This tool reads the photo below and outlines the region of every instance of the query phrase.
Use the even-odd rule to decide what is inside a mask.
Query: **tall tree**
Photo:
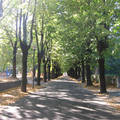
[[[11,40],[11,43],[13,47],[13,71],[12,75],[15,79],[16,77],[16,58],[17,50],[18,36],[18,12],[17,10],[16,21],[16,40],[13,44]]]
[[[39,42],[38,33],[37,23],[35,26],[35,31],[36,39],[37,49],[37,53],[38,57],[37,55],[38,61],[38,67],[37,80],[37,85],[40,85],[40,81],[41,69],[41,64],[44,52],[43,50],[44,46],[43,42],[44,36],[44,17],[42,17],[41,24],[42,24],[41,33],[41,38]]]
[[[29,30],[30,34],[30,40],[28,45],[28,38],[27,33],[28,35],[27,25],[28,15],[28,11],[27,13],[23,13],[22,15],[22,11],[23,11],[21,8],[20,13],[19,28],[19,37],[20,45],[22,52],[22,80],[21,87],[21,91],[26,92],[27,78],[27,66],[28,50],[30,49],[33,39],[33,30],[34,20],[35,14],[36,4],[36,0],[35,0],[35,4],[34,11],[32,17],[30,31]],[[23,34],[21,34],[21,31],[23,27]],[[29,0],[28,6],[29,8],[30,2]],[[24,0],[22,4],[26,2],[25,0]]]
[[[18,36],[18,11],[17,11],[14,16],[15,20],[15,22],[13,23],[16,23],[11,26],[12,25],[8,25],[5,23],[1,25],[3,30],[4,30],[6,34],[10,44],[12,48],[13,53],[12,64],[13,70],[12,75],[15,79],[16,77],[16,60],[17,50]],[[15,30],[14,30],[13,26],[14,27],[15,24]],[[12,21],[8,22],[11,23],[11,22]]]

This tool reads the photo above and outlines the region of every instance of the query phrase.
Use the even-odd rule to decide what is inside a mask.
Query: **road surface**
[[[43,88],[36,92],[32,93],[29,95],[19,100],[15,103],[8,106],[1,106],[0,109],[0,120],[120,120],[120,113],[116,112],[113,108],[109,107],[106,102],[103,101],[103,100],[96,96],[91,92],[83,88],[78,84],[73,81],[71,81],[68,77],[64,77],[57,80],[53,80],[53,81],[46,84],[45,84]]]

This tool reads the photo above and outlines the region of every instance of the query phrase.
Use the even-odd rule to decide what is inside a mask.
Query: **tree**
[[[13,31],[9,30],[8,26],[4,26],[3,29],[5,30],[9,40],[12,48],[13,50],[13,59],[12,60],[13,70],[12,74],[13,78],[16,78],[16,58],[17,50],[18,36],[18,11],[17,11],[16,15],[17,13],[15,22],[16,24],[16,29],[14,34],[16,34],[15,37],[15,42],[14,39],[14,35],[13,37],[12,32]]]
[[[37,52],[38,65],[37,81],[37,85],[40,85],[40,81],[41,67],[41,62],[43,55],[43,34],[41,34],[41,41],[39,42],[38,34],[37,25],[35,25],[35,34],[36,38],[37,50],[38,54]],[[40,49],[41,46],[41,51]],[[39,44],[40,42],[40,46]],[[41,33],[42,33],[42,32],[41,31]]]
[[[35,34],[36,38],[37,50],[38,58],[37,56],[38,62],[38,67],[37,80],[37,84],[40,85],[40,81],[41,67],[42,62],[44,65],[44,78],[46,82],[47,76],[47,71],[48,71],[48,79],[50,79],[50,62],[51,64],[50,59],[51,61],[50,56],[50,52],[52,48],[51,47],[52,41],[51,43],[52,39],[51,37],[53,33],[54,26],[53,28],[52,26],[54,18],[53,7],[51,10],[51,6],[55,3],[53,2],[54,0],[47,1],[45,0],[40,1],[42,2],[38,2],[38,4],[36,16]],[[48,66],[48,70],[47,70],[47,66]]]
[[[27,64],[28,50],[30,49],[33,39],[33,30],[34,20],[35,14],[36,4],[36,0],[35,0],[35,4],[33,5],[35,5],[34,10],[32,17],[30,31],[29,30],[30,34],[30,40],[28,45],[28,38],[27,34],[28,34],[27,26],[28,14],[28,10],[27,13],[23,13],[22,15],[23,10],[21,7],[20,13],[19,28],[19,37],[20,45],[22,52],[22,78],[21,91],[26,92],[27,78]],[[23,27],[23,34],[21,34],[21,30]],[[27,1],[24,0],[22,4],[23,4]],[[31,3],[28,3],[28,8],[30,4]]]
[[[15,5],[14,9],[10,6],[8,6],[7,10],[4,10],[5,15],[4,14],[4,19],[6,14],[8,17],[7,12],[12,10],[14,14],[16,9],[21,8],[18,12],[20,12],[19,17],[19,39],[21,48],[23,55],[22,59],[23,59],[23,80],[22,84],[26,85],[27,77],[26,79],[27,67],[27,58],[31,63],[31,58],[27,56],[33,39],[33,44],[37,46],[38,73],[37,78],[37,84],[40,85],[40,75],[42,71],[41,68],[43,67],[44,76],[44,80],[47,81],[47,77],[49,80],[51,71],[55,77],[59,76],[61,71],[64,72],[68,71],[73,77],[78,78],[80,71],[81,67],[82,78],[82,82],[87,82],[88,86],[92,85],[91,75],[93,66],[99,66],[100,80],[100,93],[107,93],[106,87],[105,76],[105,60],[109,55],[107,51],[119,51],[119,44],[115,45],[116,42],[119,43],[118,39],[114,38],[115,36],[119,36],[119,24],[120,26],[119,17],[119,0],[95,0],[91,1],[87,0],[64,0],[66,1],[60,0],[44,0],[34,1],[36,2],[35,6],[30,3],[34,2],[30,0],[29,1],[25,0],[19,5],[14,2],[19,2],[16,0],[11,2],[16,4]],[[14,32],[10,33],[9,27],[7,25],[7,29],[10,35],[12,40],[15,42],[18,35],[14,36]],[[7,56],[6,59],[7,63],[11,64],[10,60],[11,58]],[[115,48],[111,48],[111,45],[114,43]],[[4,51],[4,47],[0,47],[1,51]],[[11,15],[9,18],[13,19],[15,17]],[[16,29],[18,23],[16,21]],[[34,24],[34,18],[35,20],[35,27]],[[9,49],[12,48],[8,45]],[[1,32],[2,35],[5,32]],[[6,37],[4,34],[2,37]],[[28,6],[25,8],[26,4]],[[34,11],[34,6],[36,10]],[[15,31],[17,32],[17,28]]]
[[[45,32],[44,34],[45,30],[45,17],[46,7],[45,9],[46,6],[45,1],[41,1],[41,3],[37,3],[40,5],[39,11],[40,9],[40,13],[37,13],[36,20],[37,21],[41,21],[39,22],[38,23],[38,25],[36,22],[35,29],[36,42],[37,46],[37,52],[38,66],[37,81],[37,85],[40,85],[40,81],[41,69],[41,63],[44,56],[44,40],[45,34],[44,36]],[[39,34],[40,32],[40,38],[39,40],[38,29],[40,30]],[[40,26],[42,28],[39,28]],[[37,26],[39,25],[39,27]]]

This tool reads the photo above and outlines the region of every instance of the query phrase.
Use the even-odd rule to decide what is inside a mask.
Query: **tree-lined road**
[[[105,102],[96,96],[91,92],[83,88],[79,85],[69,79],[69,78],[64,77],[45,84],[44,87],[37,92],[33,93],[26,97],[21,99],[12,105],[0,107],[0,120],[49,120],[119,120],[120,118],[120,114],[116,112],[113,108],[109,107],[106,102]]]

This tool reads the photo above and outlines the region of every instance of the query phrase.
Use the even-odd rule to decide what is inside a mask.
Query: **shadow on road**
[[[24,117],[24,120],[119,120],[120,118],[120,117],[119,113],[115,113],[115,111],[111,108],[107,106],[105,102],[104,102],[96,96],[91,93],[93,92],[88,91],[77,84],[73,81],[70,81],[69,78],[61,78],[61,79],[53,81],[49,83],[42,89],[38,92],[34,93],[32,93],[28,96],[16,102],[16,103],[9,106],[3,107],[0,113],[2,115],[1,120],[14,120],[23,120]]]

